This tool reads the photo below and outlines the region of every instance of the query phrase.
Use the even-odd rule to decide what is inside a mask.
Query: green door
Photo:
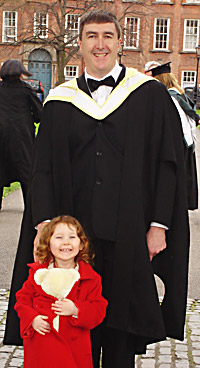
[[[38,50],[35,50],[30,54],[29,59],[28,69],[33,75],[32,79],[36,79],[40,80],[43,86],[44,92],[44,97],[46,98],[51,87],[51,56],[46,50],[40,49],[36,49]]]

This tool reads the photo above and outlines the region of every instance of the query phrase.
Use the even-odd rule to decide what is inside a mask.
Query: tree
[[[30,46],[29,50],[31,51],[38,47],[39,48],[49,46],[55,50],[56,54],[58,73],[58,82],[61,83],[65,80],[64,73],[64,68],[74,56],[79,57],[78,50],[78,25],[79,17],[89,10],[97,8],[110,8],[113,12],[120,2],[118,1],[111,3],[100,0],[79,1],[57,0],[0,0],[0,6],[7,6],[14,11],[18,11],[19,15],[17,38],[9,42],[9,45],[16,45],[20,46],[28,43]],[[132,14],[137,12],[135,5],[138,1],[134,1],[126,6],[120,14],[120,20],[128,14]]]
[[[34,0],[2,0],[0,3],[0,7],[4,6],[6,10],[18,12],[18,19],[17,40],[14,38],[9,38],[9,42],[8,45],[20,46],[28,43],[30,46],[29,51],[33,50],[37,47],[51,46],[56,52],[58,72],[58,82],[60,83],[64,81],[64,68],[73,56],[78,54],[78,24],[80,16],[89,10],[101,6],[102,1],[97,0],[83,1],[77,1],[59,0],[55,1],[51,0],[44,0],[40,1]]]
[[[64,68],[73,56],[77,54],[78,50],[78,18],[87,11],[98,6],[99,6],[100,1],[75,1],[73,6],[71,2],[65,0],[61,0],[57,1],[26,1],[26,5],[33,9],[34,8],[36,12],[50,15],[49,16],[49,25],[51,25],[48,29],[48,38],[43,38],[42,34],[44,33],[46,25],[42,23],[42,18],[35,20],[35,25],[39,27],[35,34],[25,38],[23,42],[42,42],[43,45],[49,45],[56,50],[58,73],[58,82],[60,83],[64,81]]]

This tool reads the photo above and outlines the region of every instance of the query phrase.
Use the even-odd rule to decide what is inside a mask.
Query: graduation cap
[[[150,61],[146,63],[144,69],[145,72],[148,72],[154,68],[161,65],[159,62],[155,61]]]
[[[170,67],[171,62],[167,62],[167,63],[160,65],[152,69],[151,69],[153,77],[155,77],[157,75],[165,73],[170,73],[171,71],[171,65]]]

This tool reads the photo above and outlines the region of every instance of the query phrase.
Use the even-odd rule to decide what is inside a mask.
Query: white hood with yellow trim
[[[77,82],[75,78],[70,81],[66,82],[51,90],[45,101],[46,104],[49,101],[57,100],[71,103],[84,112],[90,116],[98,120],[102,120],[108,116],[120,106],[129,95],[132,92],[144,83],[152,80],[153,78],[145,75],[139,72],[133,68],[126,68],[126,73],[123,79],[111,93],[103,105],[99,106],[91,97],[78,88]]]

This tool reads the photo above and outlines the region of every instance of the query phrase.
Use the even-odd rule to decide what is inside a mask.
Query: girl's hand
[[[72,301],[68,299],[64,299],[60,301],[54,301],[56,302],[52,304],[52,308],[51,308],[55,313],[55,314],[59,315],[68,316],[73,315],[77,316],[78,314],[78,309]]]
[[[45,335],[45,333],[49,333],[50,331],[50,326],[48,322],[44,320],[48,319],[48,317],[47,316],[39,315],[37,316],[33,319],[32,326],[36,332],[37,332],[42,335]]]

